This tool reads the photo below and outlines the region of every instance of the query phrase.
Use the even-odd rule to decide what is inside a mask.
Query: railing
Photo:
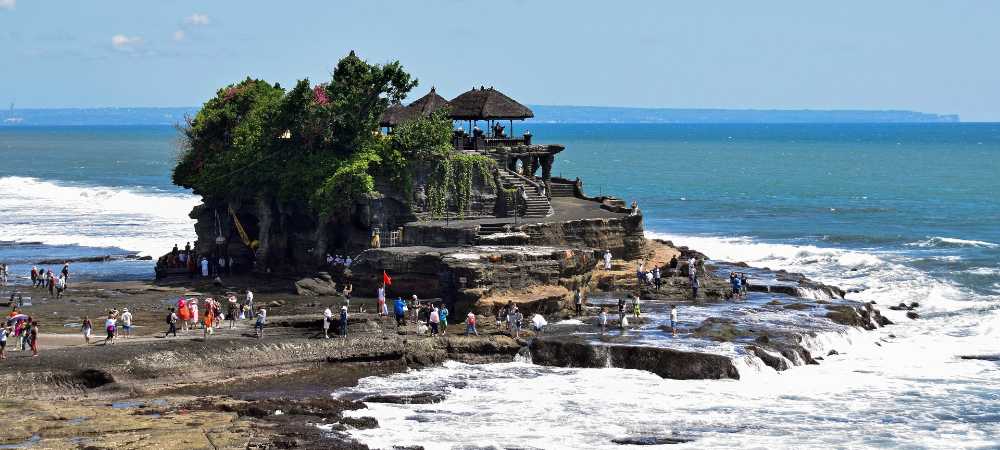
[[[513,137],[501,137],[503,138],[481,136],[477,137],[466,135],[457,135],[453,137],[453,146],[459,150],[478,150],[487,149],[505,146],[530,145],[531,141],[531,135],[517,138]]]

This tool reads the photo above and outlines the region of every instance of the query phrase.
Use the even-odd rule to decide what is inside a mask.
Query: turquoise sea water
[[[362,389],[393,391],[401,383],[446,391],[449,399],[427,411],[404,405],[370,405],[383,427],[356,436],[371,444],[421,444],[429,448],[453,448],[462,436],[435,433],[429,446],[426,423],[412,417],[426,417],[443,427],[475,426],[483,445],[531,444],[541,448],[615,448],[610,437],[670,429],[698,438],[689,448],[733,447],[788,448],[870,447],[998,448],[1000,439],[1000,367],[996,362],[959,359],[959,355],[1000,353],[1000,124],[704,125],[579,125],[530,123],[516,126],[518,132],[529,129],[537,142],[566,144],[553,172],[568,178],[581,177],[589,194],[612,194],[640,204],[649,234],[701,250],[712,258],[790,270],[851,289],[850,298],[877,302],[898,325],[877,332],[817,338],[834,340],[843,354],[821,364],[778,373],[765,369],[738,382],[661,380],[648,374],[612,369],[548,369],[526,364],[471,366],[454,364],[392,377],[362,380]],[[172,127],[0,128],[0,259],[22,274],[38,259],[134,252],[157,255],[194,237],[188,211],[199,199],[169,183],[177,134]],[[74,265],[78,275],[100,278],[150,277],[151,262]],[[901,302],[920,302],[921,320],[913,321],[884,307]],[[555,436],[562,445],[543,445]]]

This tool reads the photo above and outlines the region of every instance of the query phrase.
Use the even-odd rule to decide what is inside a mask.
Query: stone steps
[[[551,204],[547,197],[538,194],[533,186],[529,184],[523,179],[506,169],[499,169],[499,176],[502,184],[505,188],[510,189],[520,187],[526,192],[527,199],[524,203],[522,216],[527,217],[545,217],[551,214]]]
[[[575,186],[571,184],[557,183],[553,183],[550,185],[551,193],[551,197],[575,197]]]

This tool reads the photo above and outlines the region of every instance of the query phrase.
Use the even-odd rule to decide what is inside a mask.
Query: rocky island
[[[330,398],[330,391],[359,379],[453,360],[474,363],[520,360],[561,367],[613,367],[637,369],[676,379],[738,379],[747,367],[764,366],[780,371],[821,361],[837,350],[816,336],[873,329],[890,324],[874,305],[845,300],[843,291],[793,274],[714,260],[696,250],[645,237],[641,208],[616,197],[588,197],[583,180],[554,177],[551,168],[566,147],[526,132],[514,135],[514,122],[532,117],[532,111],[492,87],[476,87],[447,101],[433,89],[405,107],[401,102],[418,84],[396,63],[374,66],[352,53],[339,62],[328,82],[314,85],[303,79],[290,90],[252,78],[219,90],[183,129],[185,146],[173,174],[175,183],[202,195],[203,203],[191,211],[197,237],[188,250],[176,249],[158,259],[155,283],[85,283],[74,287],[66,299],[40,299],[31,312],[51,324],[43,357],[11,359],[4,374],[3,411],[30,411],[0,435],[3,444],[58,448],[367,448],[349,438],[348,429],[378,427],[378,417],[346,417],[343,412],[379,402],[435,403],[435,393],[415,392],[357,398]],[[221,326],[211,336],[197,330],[166,338],[163,318],[179,298],[221,297],[250,289],[268,312],[264,338],[255,338],[252,319]],[[447,334],[429,336],[415,320],[401,325],[378,314],[376,292],[386,281],[389,299],[416,297],[427,304],[446,305],[453,320]],[[84,345],[75,334],[84,312],[93,318],[122,304],[136,312],[136,337],[110,345]],[[537,313],[549,323],[540,334],[528,329],[515,336],[494,319],[506,305],[516,305],[527,323]],[[349,306],[349,320],[345,339],[323,339],[323,309]],[[622,321],[616,311],[621,298],[640,299],[643,311]],[[734,291],[726,275],[734,271],[750,274],[746,295]],[[471,312],[478,320],[479,336],[465,336],[462,321]],[[603,308],[612,312],[607,333],[594,323]],[[682,311],[675,327],[669,321],[671,305]],[[657,283],[645,282],[645,271],[662,273]],[[577,313],[576,292],[584,299]]]

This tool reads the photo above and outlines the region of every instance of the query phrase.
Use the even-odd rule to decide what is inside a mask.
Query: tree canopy
[[[308,79],[301,80],[289,91],[276,84],[250,78],[219,90],[183,128],[184,146],[173,173],[173,183],[193,189],[196,193],[223,198],[241,198],[266,193],[284,201],[301,201],[320,214],[329,214],[346,207],[361,196],[374,191],[374,177],[381,174],[397,179],[405,177],[406,159],[403,153],[410,144],[401,146],[377,133],[379,117],[391,102],[400,102],[417,83],[397,62],[381,65],[367,63],[352,52],[338,62],[330,81],[313,86]]]

